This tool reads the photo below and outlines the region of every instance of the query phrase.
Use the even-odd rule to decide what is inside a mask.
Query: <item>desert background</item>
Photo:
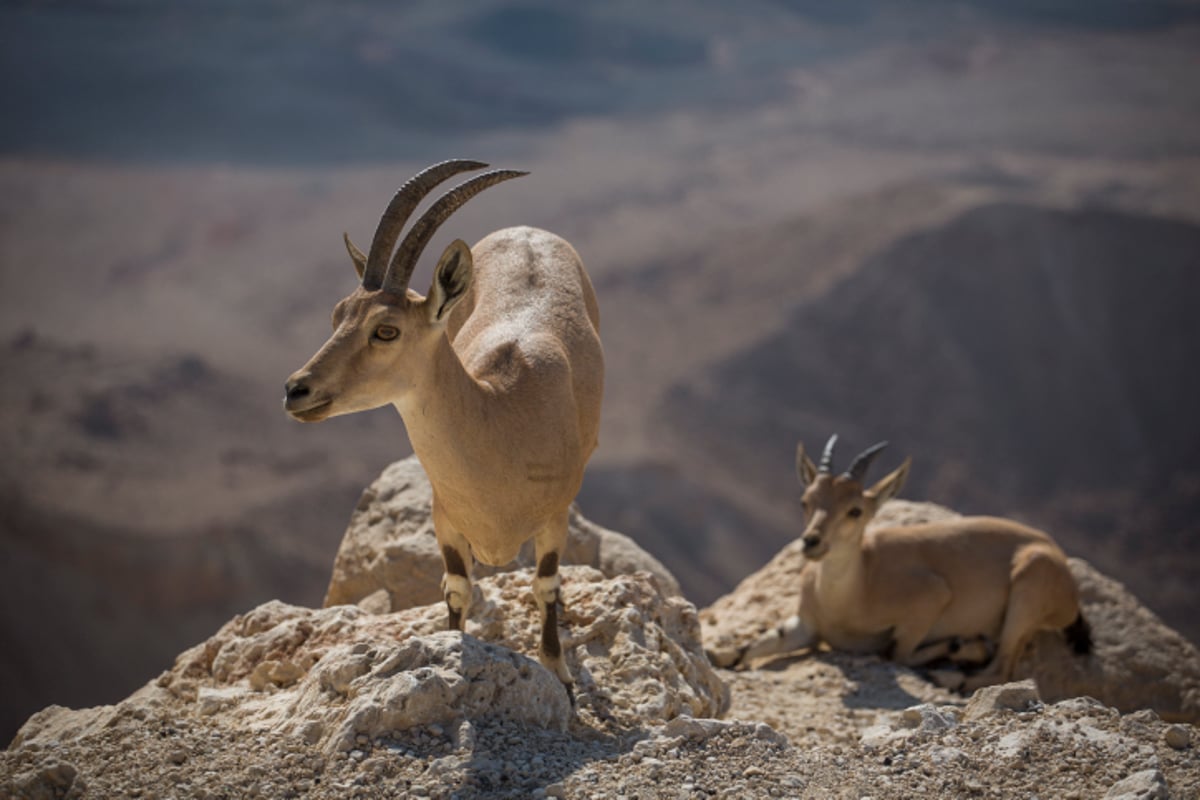
[[[880,438],[892,441],[878,474],[912,454],[915,464],[905,496],[973,513],[1007,514],[1050,530],[1067,550],[1121,581],[1171,626],[1200,642],[1200,379],[1200,4],[1165,0],[1013,1],[577,3],[479,1],[475,3],[8,2],[0,6],[0,658],[0,739],[47,703],[79,707],[121,699],[230,617],[270,598],[319,606],[336,549],[359,493],[387,464],[410,453],[400,417],[390,408],[304,427],[281,413],[282,382],[327,338],[329,310],[356,285],[340,232],[366,242],[394,188],[427,163],[462,156],[532,172],[471,202],[436,237],[412,285],[427,287],[433,259],[453,237],[474,241],[502,225],[531,224],[563,234],[582,255],[598,291],[608,371],[602,434],[578,503],[590,519],[628,534],[668,565],[696,604],[710,603],[792,540],[801,525],[792,460],[798,438],[814,450],[837,431],[843,461]]]

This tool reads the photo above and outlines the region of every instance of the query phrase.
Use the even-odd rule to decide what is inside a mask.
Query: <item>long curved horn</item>
[[[888,441],[881,441],[865,450],[856,457],[847,471],[844,473],[846,477],[861,483],[865,477],[870,466],[874,460],[888,445]]]
[[[383,281],[383,288],[389,292],[404,293],[419,257],[439,227],[451,214],[484,189],[507,180],[527,175],[526,171],[506,170],[495,170],[472,178],[453,188],[427,209],[406,235],[393,257]]]
[[[819,465],[818,474],[831,474],[833,467],[833,460],[834,450],[838,438],[838,434],[833,434],[829,439],[824,449]]]
[[[379,288],[384,281],[389,260],[403,226],[424,197],[438,185],[454,175],[487,167],[486,163],[470,160],[456,159],[438,163],[426,168],[411,178],[399,188],[380,219],[371,244],[361,282],[364,289],[373,290]]]

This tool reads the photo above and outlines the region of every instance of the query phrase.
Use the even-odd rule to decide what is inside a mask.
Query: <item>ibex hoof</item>
[[[705,654],[712,665],[719,668],[735,669],[742,665],[747,647],[738,648],[706,649]]]

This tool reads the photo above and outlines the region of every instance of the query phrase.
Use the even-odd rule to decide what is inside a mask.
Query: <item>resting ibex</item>
[[[557,632],[557,604],[560,600],[559,557],[566,543],[568,510],[581,485],[585,465],[597,444],[603,377],[598,308],[591,282],[577,253],[561,237],[522,226],[492,233],[471,249],[458,239],[441,254],[427,298],[407,288],[415,265],[436,230],[452,213],[484,188],[527,173],[499,170],[478,175],[447,192],[421,216],[392,255],[400,231],[423,197],[452,175],[488,166],[458,159],[430,166],[403,185],[385,210],[367,255],[344,239],[362,284],[332,310],[333,336],[286,384],[285,410],[306,423],[389,404],[396,406],[433,488],[433,521],[445,568],[442,586],[451,629],[464,629],[470,601],[473,557],[493,566],[511,562],[524,542],[534,539],[536,558],[534,589],[543,624],[538,658],[572,691]]]
[[[981,686],[1009,680],[1025,644],[1041,629],[1063,630],[1078,653],[1086,653],[1090,647],[1089,629],[1080,611],[1078,591],[1061,549],[1043,532],[1000,518],[968,517],[948,521],[865,531],[880,506],[899,492],[907,476],[910,459],[865,492],[862,482],[871,463],[887,444],[879,443],[860,454],[845,473],[833,475],[834,436],[830,438],[818,467],[798,445],[797,470],[805,491],[801,502],[808,522],[802,540],[807,562],[801,571],[800,612],[741,652],[741,662],[825,643],[836,649],[860,652],[889,652],[898,662],[915,667],[945,658],[959,663],[987,661],[981,670],[967,676],[960,686],[967,693]]]

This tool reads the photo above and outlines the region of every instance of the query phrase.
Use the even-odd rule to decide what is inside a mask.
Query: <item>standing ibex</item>
[[[989,661],[981,670],[966,677],[960,688],[966,691],[1010,679],[1017,659],[1036,631],[1062,629],[1077,652],[1086,653],[1090,647],[1089,629],[1080,611],[1078,592],[1062,551],[1046,533],[1001,518],[977,517],[865,531],[880,506],[899,492],[908,473],[910,459],[867,491],[862,487],[866,471],[887,443],[879,443],[860,454],[844,474],[833,475],[834,436],[828,441],[818,467],[797,447],[797,470],[805,491],[801,502],[808,521],[802,540],[807,562],[801,572],[799,613],[763,636],[738,655],[741,662],[811,646],[823,641],[836,649],[860,652],[888,652],[903,665],[920,666],[945,657],[957,662]],[[989,662],[990,646],[998,645]]]
[[[452,175],[488,166],[475,161],[454,160],[427,167],[400,188],[384,212],[367,255],[345,239],[362,285],[333,308],[333,336],[286,384],[285,410],[305,423],[389,404],[396,406],[433,488],[433,522],[446,569],[442,586],[451,629],[464,629],[470,601],[473,557],[493,566],[511,562],[524,542],[534,539],[537,565],[534,589],[543,622],[539,658],[573,693],[557,633],[557,604],[560,600],[559,557],[566,543],[568,510],[581,485],[586,463],[597,444],[603,377],[598,308],[591,282],[576,251],[559,236],[524,226],[491,233],[471,249],[460,239],[449,244],[437,264],[428,298],[407,288],[415,265],[440,224],[482,189],[527,173],[499,170],[478,175],[447,192],[420,217],[392,255],[400,231],[423,197]]]

